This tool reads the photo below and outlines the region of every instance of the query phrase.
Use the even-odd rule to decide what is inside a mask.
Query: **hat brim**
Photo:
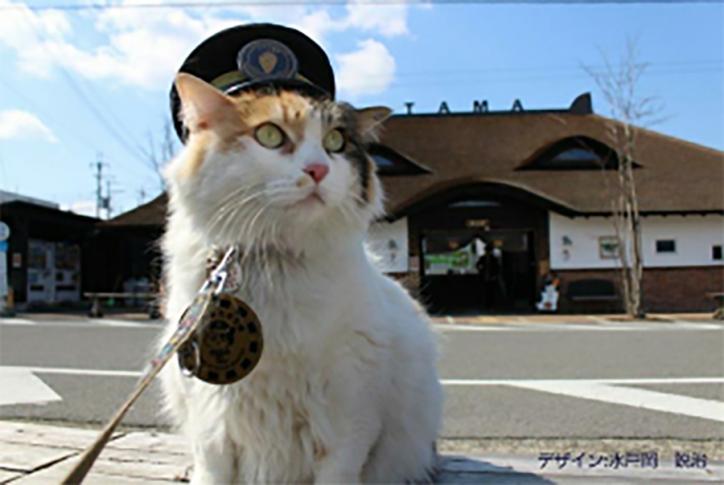
[[[233,85],[222,91],[229,96],[237,96],[245,92],[260,91],[268,90],[272,91],[283,91],[285,90],[298,92],[314,99],[331,99],[331,94],[317,86],[302,80],[292,79],[270,79],[245,82]],[[182,143],[185,143],[188,137],[188,131],[184,125],[179,115],[173,115],[174,129]],[[172,113],[176,114],[180,113],[181,107],[181,101],[175,85],[173,84],[170,95],[170,102]]]

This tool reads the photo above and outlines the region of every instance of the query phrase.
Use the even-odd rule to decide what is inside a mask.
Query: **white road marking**
[[[513,327],[491,325],[445,324],[435,324],[433,325],[437,330],[446,331],[460,331],[477,332],[500,331],[513,331],[517,330]]]
[[[131,328],[143,327],[146,328],[160,325],[159,323],[147,322],[141,322],[126,320],[104,319],[93,319],[88,321],[90,324],[106,326],[112,327]]]
[[[699,329],[705,329],[720,330],[724,329],[724,325],[714,323],[694,322],[677,322],[673,324],[684,328]]]
[[[605,328],[597,324],[581,324],[562,323],[558,324],[521,324],[520,326],[525,328],[526,330],[543,331],[564,331],[568,330],[591,331],[610,331],[631,330],[635,330],[635,328],[630,328],[626,329],[619,327],[611,327]]]
[[[0,319],[0,325],[11,326],[29,326],[53,328],[129,328],[154,329],[160,328],[163,324],[163,321],[151,321],[145,322],[125,320],[103,319],[54,320],[40,320],[18,319]]]
[[[632,407],[724,422],[724,402],[698,398],[644,389],[617,386],[608,384],[570,381],[564,382],[549,382],[523,381],[509,386],[578,398],[628,406]]]
[[[8,318],[4,317],[0,319],[0,324],[5,325],[36,325],[36,322],[32,320],[20,318]]]
[[[28,369],[20,368],[0,367],[0,398],[0,406],[7,405],[32,404],[44,404],[55,401],[61,401],[62,399],[56,392]]]
[[[669,384],[724,384],[724,377],[665,377],[643,378],[577,379],[441,379],[442,384],[450,386],[484,386],[517,385],[529,383],[538,383],[555,385],[562,383],[582,383],[616,385],[646,385]],[[53,374],[81,375],[119,377],[138,377],[142,376],[142,371],[73,368],[29,366],[0,366],[0,370],[6,370]]]
[[[724,402],[697,398],[650,390],[622,387],[626,385],[689,384],[724,384],[724,377],[661,377],[657,378],[567,379],[441,379],[442,384],[446,386],[507,386],[536,391],[645,409],[724,422]],[[33,373],[112,377],[138,378],[142,375],[141,371],[18,366],[0,366],[0,388],[4,389],[0,397],[0,405],[31,403],[41,403],[62,400],[59,396]]]
[[[495,325],[479,324],[433,324],[435,328],[444,332],[449,331],[453,332],[457,331],[480,332],[496,331],[527,332],[551,332],[574,331],[589,331],[612,332],[624,331],[633,332],[666,331],[681,331],[690,330],[699,331],[724,330],[723,325],[694,322],[668,323],[652,323],[646,322],[621,324],[617,323],[599,324],[547,323],[529,323],[504,323]]]
[[[563,383],[584,383],[614,385],[647,385],[670,384],[724,384],[724,377],[664,377],[660,378],[622,378],[600,379],[440,379],[444,385],[455,386],[492,386],[511,385],[516,386],[527,383],[538,383],[555,385]]]
[[[118,377],[140,377],[143,373],[139,371],[109,370],[95,369],[63,368],[49,367],[7,366],[0,366],[0,371],[5,370],[21,372],[26,372],[46,374],[82,375],[87,376]]]

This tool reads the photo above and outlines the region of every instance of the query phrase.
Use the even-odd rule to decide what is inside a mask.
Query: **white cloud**
[[[0,45],[4,44],[16,52],[20,69],[35,76],[48,76],[54,67],[62,67],[70,72],[92,80],[109,80],[113,83],[166,90],[181,62],[194,46],[213,33],[230,26],[251,22],[270,22],[293,26],[301,30],[321,44],[333,56],[325,38],[330,34],[344,32],[363,32],[366,36],[377,35],[389,37],[407,34],[408,5],[363,5],[357,0],[350,1],[342,15],[333,16],[329,7],[304,5],[288,6],[237,6],[221,9],[139,8],[120,8],[91,11],[74,19],[74,23],[90,22],[93,29],[105,39],[101,44],[92,47],[82,46],[74,35],[73,26],[65,13],[53,10],[35,11],[27,8],[23,3],[0,0],[1,6],[16,5],[18,9],[4,11],[0,17]],[[395,62],[381,43],[376,51],[383,53],[383,58],[374,62],[387,68]],[[363,88],[377,92],[375,87],[385,83],[365,83]],[[360,83],[343,81],[340,75],[340,84],[353,86],[352,93]],[[125,5],[147,0],[124,0]],[[353,54],[344,54],[338,57],[344,59]],[[375,48],[367,47],[369,55]]]
[[[365,31],[378,32],[384,36],[390,37],[399,35],[408,34],[407,21],[408,6],[404,4],[381,6],[383,5],[363,4],[361,0],[353,0],[347,6],[348,16],[345,23],[350,27],[355,27]]]
[[[41,77],[48,76],[51,65],[47,62],[48,54],[43,48],[46,43],[58,42],[71,31],[71,26],[66,16],[61,12],[51,10],[35,13],[22,3],[15,3],[4,0],[0,0],[0,7],[14,7],[3,11],[0,15],[0,42],[13,49],[17,53],[19,66],[22,70]]]
[[[96,200],[78,200],[80,201],[75,201],[68,204],[62,204],[61,207],[62,210],[69,211],[77,214],[84,215],[92,217],[96,216]]]
[[[338,55],[336,59],[340,67],[337,78],[340,91],[352,97],[358,97],[363,95],[378,94],[386,90],[394,79],[396,64],[394,58],[383,44],[373,39],[368,39],[358,43],[358,49],[352,52]]]
[[[54,143],[58,141],[53,133],[38,117],[31,113],[20,110],[6,110],[0,112],[0,140],[23,138],[41,138],[49,142]]]

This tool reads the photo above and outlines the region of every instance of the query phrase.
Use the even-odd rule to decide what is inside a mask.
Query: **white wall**
[[[647,267],[685,266],[699,266],[722,265],[722,261],[712,260],[712,245],[724,245],[724,216],[714,216],[660,217],[644,217],[642,237],[642,242],[644,253],[644,262]],[[656,241],[662,239],[676,239],[676,253],[656,253]]]
[[[379,258],[378,264],[384,272],[408,272],[408,227],[406,218],[402,218],[392,223],[381,222],[372,225],[369,232],[367,242],[369,250]]]
[[[724,216],[715,215],[699,216],[692,216],[642,217],[642,231],[643,261],[645,267],[674,267],[723,265],[722,261],[712,260],[712,245],[724,245]],[[569,218],[550,211],[549,216],[550,260],[552,269],[612,268],[617,266],[617,259],[602,259],[599,254],[599,236],[615,236],[612,218],[595,217],[589,218],[578,217]],[[676,243],[676,253],[656,253],[656,239],[674,239]],[[564,244],[564,236],[570,240],[570,245]]]

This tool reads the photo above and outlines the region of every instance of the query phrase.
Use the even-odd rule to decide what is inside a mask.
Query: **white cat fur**
[[[196,175],[183,175],[190,149],[183,151],[167,168],[170,212],[163,248],[166,260],[167,314],[166,339],[174,330],[179,318],[205,278],[206,259],[212,246],[264,247],[266,252],[241,262],[244,284],[237,294],[255,310],[262,323],[265,346],[260,363],[248,377],[232,385],[218,386],[181,375],[176,358],[162,371],[161,381],[167,408],[192,445],[194,461],[192,484],[267,483],[399,483],[409,480],[426,480],[435,463],[434,445],[441,423],[442,391],[437,377],[435,344],[426,313],[399,284],[382,274],[362,247],[370,220],[381,212],[382,196],[379,181],[372,177],[374,200],[362,207],[350,194],[358,190],[359,180],[349,161],[321,149],[322,123],[317,117],[309,121],[302,144],[291,157],[263,147],[250,137],[242,137],[237,148],[226,152],[209,149]],[[242,184],[258,186],[260,193],[249,195],[262,211],[252,229],[243,229],[250,215],[214,225],[224,198]],[[305,199],[311,186],[303,181],[302,166],[311,160],[324,160],[331,168],[319,189],[327,204],[310,202],[291,207],[291,202]]]

